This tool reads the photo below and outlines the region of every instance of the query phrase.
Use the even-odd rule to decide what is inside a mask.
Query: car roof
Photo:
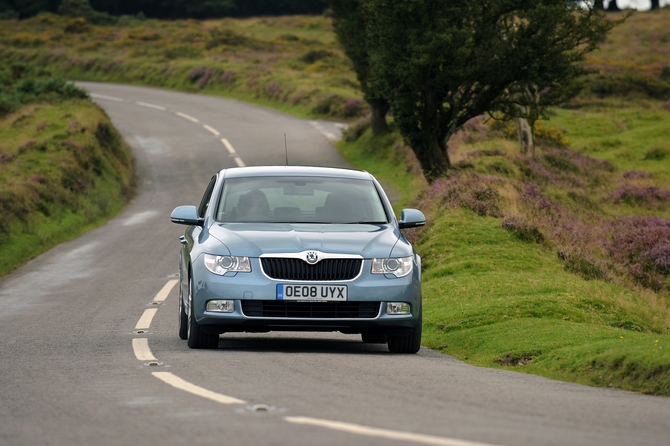
[[[351,169],[332,167],[304,166],[290,166],[256,166],[236,167],[223,169],[219,172],[225,178],[238,178],[258,176],[315,176],[371,180],[373,178],[371,174],[365,171]]]

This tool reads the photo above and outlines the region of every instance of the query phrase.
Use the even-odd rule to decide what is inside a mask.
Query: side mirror
[[[187,225],[204,226],[204,219],[200,218],[198,215],[196,207],[191,205],[187,205],[185,206],[179,206],[174,209],[171,214],[170,218],[173,223]]]
[[[401,215],[401,219],[398,223],[400,229],[411,228],[417,227],[425,225],[426,221],[424,214],[420,211],[416,209],[403,209]]]

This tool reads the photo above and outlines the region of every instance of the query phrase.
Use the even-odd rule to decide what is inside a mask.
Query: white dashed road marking
[[[490,444],[480,443],[457,439],[375,428],[349,423],[326,420],[307,417],[284,417],[284,421],[291,423],[316,426],[345,432],[353,434],[423,444],[441,446],[491,446]],[[211,391],[188,382],[169,372],[153,372],[152,375],[169,385],[186,392],[223,404],[246,404],[243,400]],[[147,338],[134,338],[131,343],[136,358],[141,361],[157,361],[149,347]],[[148,330],[158,309],[152,308],[144,311],[136,326],[136,330]],[[169,280],[154,298],[154,302],[163,302],[179,280]],[[221,138],[222,143],[238,166],[243,167],[244,163],[230,143],[226,138]],[[309,122],[328,139],[334,141],[338,138],[315,121]],[[123,102],[122,98],[108,96],[91,93],[92,98]],[[136,102],[136,105],[159,110],[166,111],[166,107],[143,102]],[[180,112],[175,112],[176,115],[198,124],[198,119]],[[216,136],[220,136],[220,132],[207,124],[202,127]]]
[[[167,108],[162,106],[157,105],[143,102],[136,102],[137,105],[141,106],[158,110],[165,111],[167,110]]]
[[[151,308],[146,310],[145,310],[143,314],[137,323],[135,329],[138,330],[145,330],[149,329],[153,318],[157,312],[157,308]]]
[[[178,282],[177,278],[172,280],[168,281],[165,285],[157,294],[152,301],[157,302],[164,302],[167,297],[174,286],[178,283]]]
[[[119,102],[123,102],[123,100],[124,99],[115,97],[92,93],[89,95],[93,98],[107,100]]]
[[[246,402],[239,399],[214,392],[192,384],[168,372],[153,372],[152,375],[172,386],[176,388],[201,397],[209,399],[222,404],[243,404]]]
[[[375,437],[401,441],[440,446],[492,446],[491,444],[475,442],[457,439],[398,431],[375,428],[350,423],[340,422],[304,417],[284,417],[284,420],[291,423],[312,425],[359,435]]]
[[[156,361],[156,359],[152,353],[148,345],[148,338],[134,338],[132,341],[132,345],[134,353],[137,359],[141,361]]]
[[[222,138],[221,140],[222,144],[226,147],[227,151],[232,155],[236,154],[236,152],[232,145],[230,143],[226,138]]]
[[[179,112],[174,113],[178,116],[188,120],[192,122],[196,123],[200,122],[195,118],[180,112]]]
[[[220,133],[215,129],[210,126],[205,124],[206,125],[203,125],[204,128],[212,133],[216,136],[220,136]]]

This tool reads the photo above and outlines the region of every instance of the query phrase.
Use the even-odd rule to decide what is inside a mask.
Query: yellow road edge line
[[[214,392],[192,384],[176,376],[169,372],[152,372],[153,375],[164,382],[176,388],[198,396],[212,400],[221,404],[243,404],[246,402],[239,399]]]
[[[215,129],[210,126],[205,124],[203,127],[204,128],[212,133],[216,136],[220,136],[220,133]]]
[[[317,426],[359,435],[389,439],[393,440],[417,443],[440,446],[494,446],[488,443],[473,442],[464,440],[420,434],[369,427],[356,424],[318,419],[307,417],[284,417],[284,420],[291,423]]]
[[[230,143],[226,138],[222,138],[221,141],[226,148],[229,153],[231,154],[235,154],[236,152],[232,145]]]
[[[135,327],[136,330],[143,329],[149,329],[153,318],[157,312],[157,308],[149,308],[151,309],[146,309],[141,317],[138,321]]]
[[[174,113],[178,116],[188,120],[192,122],[197,123],[198,121],[199,120],[195,118],[180,112],[179,112]]]
[[[173,287],[177,284],[178,280],[176,279],[172,279],[174,280],[169,280],[153,299],[154,302],[162,302],[166,299]]]
[[[137,359],[141,361],[155,361],[156,359],[149,348],[147,338],[135,338],[131,340],[134,353]]]

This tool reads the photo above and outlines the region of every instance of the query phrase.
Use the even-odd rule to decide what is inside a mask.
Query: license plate
[[[297,285],[277,284],[277,300],[315,301],[347,301],[347,285]]]

